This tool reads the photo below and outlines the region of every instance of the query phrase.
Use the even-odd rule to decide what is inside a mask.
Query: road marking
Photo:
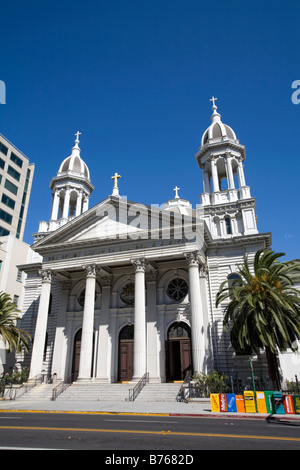
[[[240,439],[251,439],[289,441],[293,441],[300,442],[300,438],[273,436],[250,435],[211,433],[182,432],[169,431],[132,430],[113,429],[85,428],[76,428],[44,427],[22,426],[0,426],[0,429],[13,430],[28,430],[51,431],[85,432],[114,433],[142,434],[160,435],[177,436],[204,437],[218,437]]]
[[[65,449],[53,448],[42,448],[34,447],[36,448],[24,447],[14,447],[0,446],[0,450],[48,450],[63,450]]]
[[[0,417],[0,419],[22,419],[22,417]]]
[[[146,420],[128,419],[105,419],[102,421],[109,422],[125,422],[144,423],[162,423],[166,424],[167,423],[176,424],[179,422],[177,421],[156,420]]]

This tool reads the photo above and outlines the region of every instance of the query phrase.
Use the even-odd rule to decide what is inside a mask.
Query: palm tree
[[[225,314],[223,322],[224,330],[228,331],[230,325],[230,335],[231,343],[237,354],[250,354],[264,349],[266,353],[269,375],[275,389],[280,389],[280,382],[276,351],[286,351],[289,347],[292,351],[297,351],[297,342],[300,338],[300,292],[295,288],[295,284],[300,282],[300,264],[299,260],[279,262],[279,258],[285,255],[271,250],[258,250],[254,259],[253,274],[250,269],[247,256],[237,272],[238,276],[230,282],[226,281],[221,284],[216,299],[216,307],[224,300],[230,300],[225,309]]]
[[[0,292],[0,336],[5,343],[8,343],[10,352],[11,352],[15,349],[18,354],[20,352],[24,349],[27,353],[29,349],[29,342],[31,339],[30,335],[24,330],[17,328],[16,322],[19,317],[19,311],[16,306],[12,301],[10,296],[4,292]]]

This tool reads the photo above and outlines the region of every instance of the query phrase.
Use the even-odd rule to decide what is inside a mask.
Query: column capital
[[[133,265],[135,269],[135,272],[145,272],[146,264],[147,263],[145,259],[146,258],[140,258],[138,259],[132,259],[131,262]]]
[[[42,278],[42,283],[46,282],[51,283],[52,279],[52,275],[53,275],[51,270],[47,270],[43,269],[39,272]]]
[[[82,266],[85,272],[87,278],[90,277],[96,277],[96,273],[97,269],[96,265],[88,265],[86,266]]]
[[[200,260],[199,256],[199,252],[198,251],[195,251],[191,252],[185,253],[185,256],[187,260],[189,268],[190,267],[195,266],[199,267]]]

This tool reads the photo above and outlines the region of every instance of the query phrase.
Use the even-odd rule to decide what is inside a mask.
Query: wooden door
[[[190,330],[189,326],[181,322],[172,324],[168,332],[168,347],[166,348],[167,358],[167,380],[176,381],[184,380],[187,372],[192,370],[191,344],[190,335]]]
[[[129,381],[132,379],[133,373],[133,341],[131,340],[122,340],[124,341],[120,341],[119,356],[119,380],[122,381]]]
[[[81,336],[82,330],[79,330],[76,335],[74,341],[73,357],[72,368],[72,376],[73,374],[72,381],[73,381],[77,380],[79,373],[80,354],[81,346]]]
[[[192,364],[190,343],[190,339],[186,339],[188,340],[180,340],[181,360],[181,378],[184,379],[186,375],[187,372],[192,371]]]

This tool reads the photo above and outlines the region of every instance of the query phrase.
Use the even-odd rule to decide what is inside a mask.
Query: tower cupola
[[[90,173],[88,167],[81,157],[81,151],[79,147],[79,139],[80,131],[75,134],[76,137],[75,144],[72,149],[71,155],[64,159],[60,166],[56,176],[51,179],[50,188],[53,193],[53,199],[50,218],[50,222],[40,222],[39,227],[39,233],[51,232],[63,225],[73,218],[78,216],[87,210],[89,206],[89,199],[94,187],[91,182],[90,177]]]
[[[202,172],[203,184],[203,192],[200,196],[202,206],[215,236],[228,236],[257,233],[255,211],[254,213],[255,199],[251,197],[250,187],[246,185],[244,170],[244,162],[246,158],[245,147],[240,144],[233,129],[222,121],[215,102],[218,98],[212,97],[213,106],[210,126],[203,133],[199,150],[195,157]]]

